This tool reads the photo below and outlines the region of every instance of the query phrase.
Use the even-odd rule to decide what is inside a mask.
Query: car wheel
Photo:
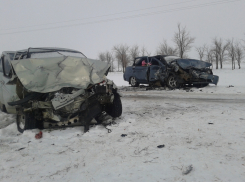
[[[113,117],[117,117],[121,116],[122,112],[122,105],[120,97],[118,93],[114,93],[114,99],[112,104],[107,106],[106,110],[107,114],[108,114]]]
[[[104,121],[101,119],[101,117],[103,114],[103,112],[101,113],[97,116],[94,118],[96,120],[97,124],[100,124]]]
[[[167,83],[168,87],[169,87],[173,89],[178,88],[179,87],[179,83],[177,78],[174,76],[172,75],[168,77]]]
[[[34,129],[37,127],[37,121],[34,117],[32,113],[18,113],[17,116],[16,122],[17,124],[17,128],[20,133],[22,133],[25,131],[23,130]]]
[[[139,85],[139,83],[137,82],[135,77],[131,77],[130,79],[130,83],[132,87],[138,87]]]

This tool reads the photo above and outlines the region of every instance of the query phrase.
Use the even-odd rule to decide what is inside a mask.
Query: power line
[[[176,11],[180,11],[185,10],[198,8],[210,6],[221,4],[236,2],[240,1],[242,0],[229,0],[223,1],[224,0],[210,3],[200,4],[192,6],[188,6],[179,8],[172,9],[161,11],[152,12],[148,13],[141,14],[128,16],[116,18],[107,19],[103,20],[99,20],[95,21],[81,23],[77,24],[68,25],[56,26],[58,27],[43,28],[31,30],[26,30],[14,32],[6,33],[0,33],[0,35],[14,34],[21,33],[31,32],[43,30],[47,30],[63,28],[68,27],[78,26],[92,24],[108,22],[112,21],[129,19],[132,18],[136,18],[140,17],[153,15],[157,14],[168,13]]]
[[[39,24],[29,26],[17,27],[4,29],[0,29],[1,30],[10,30],[23,28],[27,28],[39,26],[46,25],[51,25],[55,24],[64,23],[75,21],[88,20],[88,19],[99,18],[109,16],[122,14],[136,12],[146,10],[158,8],[174,5],[176,5],[196,1],[198,0],[191,0],[183,2],[169,4],[165,5],[152,7],[141,9],[134,10],[122,12],[109,14],[102,15],[98,16],[88,17],[89,18],[76,19],[64,21],[55,22],[51,23]]]

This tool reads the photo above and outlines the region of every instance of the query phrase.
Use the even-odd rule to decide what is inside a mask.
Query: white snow
[[[43,138],[38,140],[34,138],[38,130],[29,130],[21,134],[16,130],[15,116],[0,112],[0,181],[97,181],[101,182],[106,181],[194,181],[245,181],[245,69],[233,70],[226,68],[222,70],[214,70],[214,74],[220,76],[220,80],[217,86],[208,86],[204,88],[191,88],[192,91],[180,90],[167,90],[135,91],[131,87],[128,92],[124,87],[120,89],[123,95],[122,99],[123,115],[115,120],[116,124],[107,127],[113,131],[109,134],[104,127],[99,125],[91,127],[89,132],[83,134],[83,127],[49,130],[43,130]],[[108,78],[114,80],[117,85],[127,87],[128,83],[123,80],[122,73],[109,73]],[[159,144],[165,146],[158,149]],[[122,133],[128,136],[121,137]]]

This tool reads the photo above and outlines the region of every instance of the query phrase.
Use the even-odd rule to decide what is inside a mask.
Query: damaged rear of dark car
[[[126,68],[124,75],[124,80],[129,82],[133,87],[139,86],[139,84],[148,84],[157,86],[161,86],[166,85],[172,89],[182,87],[188,84],[189,85],[200,87],[206,86],[209,84],[213,84],[217,85],[219,80],[218,76],[214,75],[211,68],[212,64],[207,62],[202,61],[193,59],[184,59],[174,56],[160,55],[149,57],[139,57],[135,59],[133,65]]]

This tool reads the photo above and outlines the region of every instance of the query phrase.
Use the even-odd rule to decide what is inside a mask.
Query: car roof
[[[64,48],[52,47],[30,47],[27,49],[25,49],[17,51],[15,52],[28,52],[26,51],[33,52],[37,52],[33,50],[39,50],[41,53],[42,51],[41,50],[58,50],[63,51],[61,50],[66,51],[79,52],[81,52],[76,50]]]
[[[145,56],[135,57],[135,59],[145,57],[151,57],[149,58],[161,56],[163,57],[172,56],[176,56],[174,55],[156,55],[154,56]]]
[[[17,51],[4,51],[1,53],[5,54],[14,53]]]

